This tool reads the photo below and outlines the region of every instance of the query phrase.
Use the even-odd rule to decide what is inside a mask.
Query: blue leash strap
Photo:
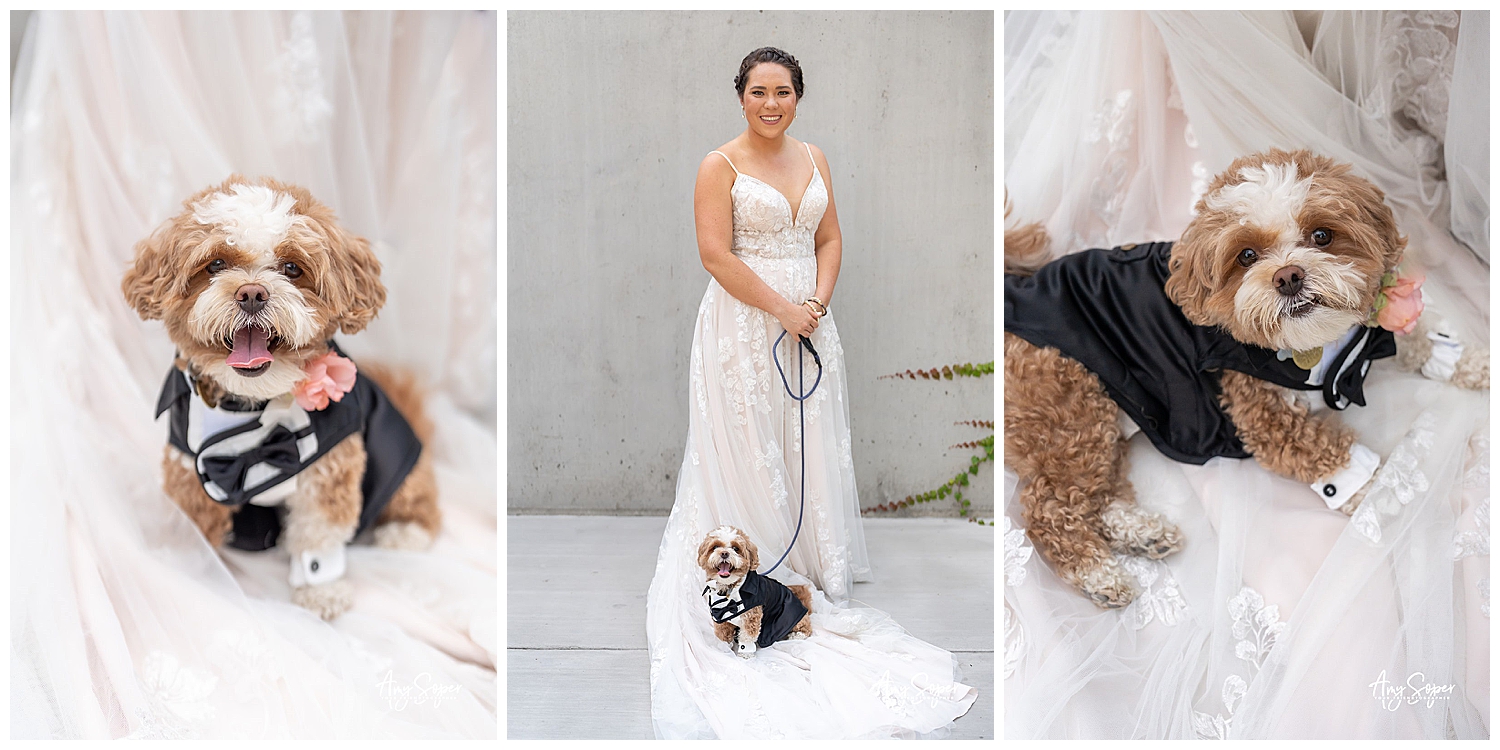
[[[821,382],[823,368],[819,355],[806,337],[798,337],[799,347],[804,348],[812,355],[817,369],[817,376],[812,387],[801,393],[793,391],[787,379],[785,371],[777,355],[782,340],[786,338],[787,333],[784,329],[773,346],[773,358],[787,394],[799,403],[799,426],[800,444],[799,449],[801,478],[799,482],[799,517],[793,537],[786,550],[773,566],[760,575],[767,575],[773,571],[786,559],[798,538],[805,514],[806,445],[805,424],[805,400],[813,394]],[[800,392],[805,383],[804,372],[804,359],[799,350],[798,363],[798,389]]]

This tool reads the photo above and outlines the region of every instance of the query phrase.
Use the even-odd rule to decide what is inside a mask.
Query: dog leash
[[[788,334],[784,329],[773,346],[773,358],[787,394],[799,403],[799,433],[801,437],[801,445],[799,451],[801,462],[801,479],[799,483],[800,493],[798,522],[792,539],[786,551],[771,568],[760,574],[764,576],[775,570],[786,559],[798,538],[805,514],[806,443],[805,426],[805,401],[816,389],[820,383],[823,372],[823,367],[819,356],[808,338],[797,336],[799,346],[806,349],[811,355],[817,368],[817,377],[812,387],[799,394],[793,391],[777,354],[782,341]],[[798,390],[802,389],[805,383],[803,364],[804,359],[799,352],[798,361]]]

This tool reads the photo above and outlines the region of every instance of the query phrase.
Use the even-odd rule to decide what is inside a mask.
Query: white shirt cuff
[[[309,551],[293,556],[289,582],[294,587],[327,583],[342,577],[345,571],[345,545],[340,544],[330,549],[318,551]]]
[[[1456,365],[1463,352],[1463,344],[1448,334],[1435,330],[1427,333],[1427,337],[1432,343],[1432,351],[1421,371],[1424,376],[1430,379],[1447,382],[1454,375]]]
[[[1347,467],[1326,480],[1313,483],[1309,487],[1323,499],[1330,509],[1338,509],[1346,503],[1370,480],[1380,463],[1379,455],[1361,444],[1355,443],[1350,450],[1350,461]]]

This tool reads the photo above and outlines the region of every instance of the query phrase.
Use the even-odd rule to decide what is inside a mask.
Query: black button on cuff
[[[319,569],[319,563],[317,560],[313,560],[310,564],[310,571],[316,573]]]
[[[1326,484],[1323,488],[1323,492],[1326,496],[1330,497],[1334,497],[1337,493],[1337,489],[1335,485],[1331,484]]]

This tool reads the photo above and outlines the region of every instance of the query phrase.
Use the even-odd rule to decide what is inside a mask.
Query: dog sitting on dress
[[[236,175],[185,200],[184,210],[136,245],[134,261],[121,283],[125,298],[144,320],[162,320],[178,352],[158,403],[157,413],[171,411],[169,441],[162,461],[164,489],[215,547],[227,542],[242,549],[266,549],[280,541],[291,555],[292,601],[330,620],[352,606],[352,587],[344,578],[344,548],[362,529],[374,527],[374,543],[385,548],[424,549],[436,538],[441,520],[432,465],[420,445],[432,428],[422,414],[421,393],[411,378],[370,366],[357,368],[333,344],[334,333],[356,334],[370,323],[386,300],[380,264],[364,239],[345,231],[332,212],[303,189],[271,179],[250,180]]]
[[[1127,439],[1139,430],[1173,460],[1201,464],[1214,457],[1253,458],[1272,472],[1304,482],[1329,507],[1352,515],[1367,491],[1381,459],[1339,423],[1314,416],[1316,410],[1364,404],[1362,382],[1372,360],[1395,355],[1398,365],[1472,390],[1488,389],[1488,350],[1462,344],[1438,325],[1415,318],[1421,308],[1419,283],[1398,277],[1405,244],[1381,190],[1325,156],[1275,150],[1239,158],[1209,185],[1180,241],[1078,252],[1046,263],[1048,238],[1040,224],[1006,230],[1005,462],[1019,474],[1026,532],[1060,577],[1106,608],[1123,607],[1136,597],[1135,582],[1113,557],[1117,553],[1160,559],[1180,549],[1183,535],[1165,517],[1138,509],[1127,472]]]
[[[741,657],[750,658],[758,650],[781,640],[804,638],[811,635],[811,590],[805,585],[786,586],[755,571],[759,563],[758,549],[741,530],[725,524],[709,532],[698,548],[697,561],[708,577],[703,593],[708,602],[716,636]]]

